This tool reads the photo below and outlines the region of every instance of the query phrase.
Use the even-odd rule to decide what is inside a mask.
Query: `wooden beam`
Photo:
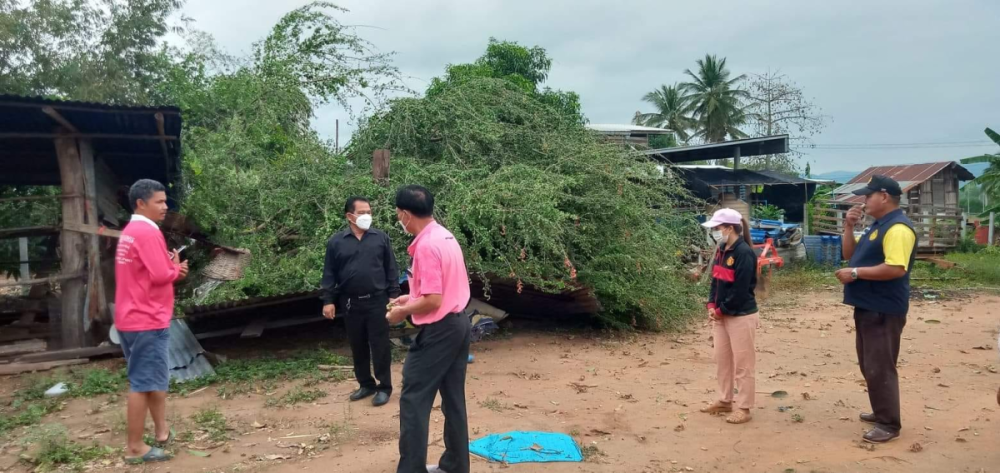
[[[89,361],[84,359],[77,359],[75,360],[57,361],[41,363],[15,363],[0,365],[0,375],[13,375],[40,371],[44,371],[59,367],[83,364]]]
[[[164,160],[165,171],[165,175],[169,180],[170,174],[170,158],[166,142],[166,137],[164,125],[164,118],[162,113],[157,112],[154,116],[156,124],[158,135],[162,138],[159,143],[160,145]]]
[[[62,293],[61,310],[61,336],[60,345],[64,348],[80,348],[84,346],[85,338],[84,322],[85,282],[79,279],[69,279],[61,284]],[[86,195],[83,165],[76,140],[69,135],[61,135],[57,133],[55,143],[63,193]],[[60,241],[62,264],[62,271],[67,274],[78,274],[85,271],[87,249],[86,240],[82,233],[70,231],[62,231]],[[62,216],[64,229],[74,225],[83,225],[85,221],[85,208],[83,199],[63,199],[62,204]]]
[[[61,282],[75,280],[84,278],[86,274],[82,272],[74,274],[62,274],[45,278],[40,278],[10,282],[11,281],[4,282],[0,282],[0,288],[5,287],[32,286],[36,284],[52,284],[56,282]]]
[[[41,352],[47,350],[47,344],[45,340],[37,339],[33,339],[0,346],[0,356],[9,356]]]
[[[64,223],[63,230],[85,234],[101,236],[113,238],[119,238],[122,232],[119,230],[109,229],[102,226],[66,223]]]
[[[49,116],[59,124],[68,130],[73,133],[79,133],[78,129],[61,115],[51,106],[46,106],[41,108],[42,112]]]
[[[25,355],[16,358],[13,362],[20,363],[32,363],[57,361],[86,358],[111,355],[122,355],[121,347],[116,345],[109,346],[95,347],[76,349],[56,350],[33,354]]]
[[[79,139],[111,139],[134,140],[157,140],[176,141],[180,138],[176,136],[142,135],[114,134],[88,133],[69,133],[65,134],[49,133],[0,133],[0,139],[31,139],[35,138],[48,139],[58,139],[62,138]]]
[[[59,228],[50,226],[35,226],[33,227],[25,227],[6,229],[0,229],[0,239],[4,239],[26,237],[53,235],[59,234]]]
[[[36,109],[48,106],[59,110],[80,111],[95,113],[126,114],[149,114],[157,110],[146,108],[109,108],[102,106],[101,108],[76,105],[55,103],[51,104],[43,104],[28,102],[6,102],[0,103],[0,108],[7,107],[32,108]],[[180,115],[180,111],[168,110],[158,110],[162,113],[169,115]]]
[[[53,195],[51,196],[32,196],[16,197],[0,198],[0,203],[5,202],[30,201],[51,200],[56,200],[66,198],[71,198],[82,197],[79,195]]]

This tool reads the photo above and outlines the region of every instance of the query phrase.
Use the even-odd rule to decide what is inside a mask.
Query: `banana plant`
[[[989,163],[989,166],[985,172],[973,181],[980,186],[990,199],[991,202],[998,202],[991,207],[984,210],[984,215],[993,212],[1000,212],[1000,152],[992,154],[989,154],[961,159],[962,164]],[[990,128],[986,128],[985,133],[993,142],[1000,146],[1000,135]]]

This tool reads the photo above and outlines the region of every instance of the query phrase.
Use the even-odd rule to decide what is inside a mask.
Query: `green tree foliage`
[[[538,46],[527,48],[515,42],[501,41],[490,37],[486,52],[473,63],[465,64],[448,65],[444,77],[433,79],[426,93],[429,98],[442,92],[451,86],[464,83],[469,80],[488,78],[503,79],[513,84],[526,93],[532,95],[542,103],[555,109],[581,123],[587,122],[582,114],[579,97],[576,93],[557,90],[541,86],[547,79],[552,63],[545,50]]]
[[[697,72],[693,72],[689,69],[684,71],[691,81],[680,84],[680,89],[685,93],[684,98],[689,103],[689,111],[696,122],[697,129],[694,135],[710,143],[725,141],[727,136],[733,139],[746,138],[747,134],[738,128],[746,123],[747,119],[744,109],[745,101],[749,99],[748,93],[738,86],[745,78],[744,74],[731,79],[731,73],[726,67],[726,58],[720,59],[713,55],[706,55],[706,57],[697,61]]]
[[[682,94],[677,85],[662,85],[659,89],[650,92],[643,96],[643,100],[651,104],[657,110],[654,112],[639,114],[634,118],[633,123],[640,125],[668,129],[672,131],[683,141],[687,141],[690,137],[689,131],[695,127],[695,123],[688,115],[688,101]]]
[[[691,285],[681,282],[679,252],[699,237],[691,215],[674,210],[687,196],[678,179],[663,177],[651,162],[630,157],[614,145],[601,142],[574,119],[550,107],[509,80],[476,77],[421,99],[406,98],[394,101],[390,109],[373,117],[352,139],[350,162],[367,164],[373,150],[385,147],[393,151],[391,185],[385,188],[370,187],[369,193],[376,196],[376,221],[389,228],[398,246],[408,241],[394,229],[392,209],[387,205],[396,186],[416,182],[430,187],[438,197],[437,218],[455,233],[464,248],[469,269],[478,278],[499,277],[556,291],[580,285],[592,288],[602,303],[606,320],[618,326],[664,327],[681,319],[692,308]],[[360,177],[367,181],[367,168]]]
[[[1000,205],[995,204],[995,202],[1000,202],[1000,152],[996,153],[967,158],[961,160],[962,164],[988,163],[989,165],[985,172],[973,181],[976,185],[975,191],[985,193],[987,197],[992,204],[983,209],[984,213],[1000,211]],[[986,128],[984,132],[993,142],[1000,146],[1000,135],[990,128]]]
[[[154,95],[155,86],[162,81],[169,64],[169,53],[160,40],[167,32],[180,30],[168,24],[167,18],[181,6],[181,0],[103,0],[99,2],[80,0],[32,0],[25,2],[13,0],[0,0],[0,91],[12,94],[49,96],[76,100],[134,104],[146,104],[165,101],[165,97]]]

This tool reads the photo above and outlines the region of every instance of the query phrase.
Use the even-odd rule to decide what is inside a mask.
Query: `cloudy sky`
[[[420,91],[450,63],[470,62],[481,55],[490,36],[544,47],[555,62],[546,86],[575,91],[581,95],[584,113],[592,123],[627,123],[637,110],[648,111],[640,96],[660,85],[683,81],[683,71],[707,53],[727,57],[730,69],[737,74],[778,69],[797,82],[830,119],[827,128],[813,142],[824,145],[864,145],[854,149],[813,149],[805,156],[815,172],[863,169],[869,165],[950,160],[995,151],[995,147],[957,145],[951,143],[985,142],[984,127],[1000,128],[1000,26],[1000,0],[870,0],[806,1],[800,0],[684,2],[670,0],[621,2],[581,0],[394,0],[343,0],[336,3],[351,10],[340,17],[345,24],[370,25],[359,32],[383,51],[392,51],[411,88]],[[254,41],[262,38],[286,11],[309,2],[260,0],[190,0],[183,13],[196,20],[195,27],[210,33],[230,52],[246,52]],[[331,106],[319,110],[315,125],[323,136],[333,137],[334,120],[340,119],[342,144],[353,128],[345,111]],[[938,143],[898,149],[871,149],[870,144],[908,144]]]

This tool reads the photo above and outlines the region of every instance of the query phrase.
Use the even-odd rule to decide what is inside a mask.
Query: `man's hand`
[[[178,265],[179,270],[179,274],[177,280],[179,281],[185,279],[189,273],[189,265],[187,259]]]
[[[845,220],[846,220],[846,225],[853,230],[853,228],[864,216],[863,205],[856,205],[850,209],[847,213]]]
[[[843,268],[836,271],[835,275],[840,282],[844,285],[849,284],[855,281],[851,274],[853,269],[851,268]]]
[[[712,309],[708,309],[708,316],[710,320],[715,320],[717,321],[722,319],[722,317],[717,314],[716,310],[713,307]]]
[[[181,263],[179,250],[176,249],[171,251],[171,257],[170,255],[171,262],[172,262],[177,265],[180,265]]]
[[[335,319],[335,314],[336,312],[334,304],[328,304],[323,306],[322,312],[324,317],[331,320]]]
[[[397,298],[391,299],[390,298],[389,303],[390,307],[400,306],[404,305],[408,303],[410,299],[410,295],[403,295]]]
[[[390,326],[396,325],[405,320],[407,314],[400,305],[395,305],[392,309],[387,312],[386,317],[387,321]]]

